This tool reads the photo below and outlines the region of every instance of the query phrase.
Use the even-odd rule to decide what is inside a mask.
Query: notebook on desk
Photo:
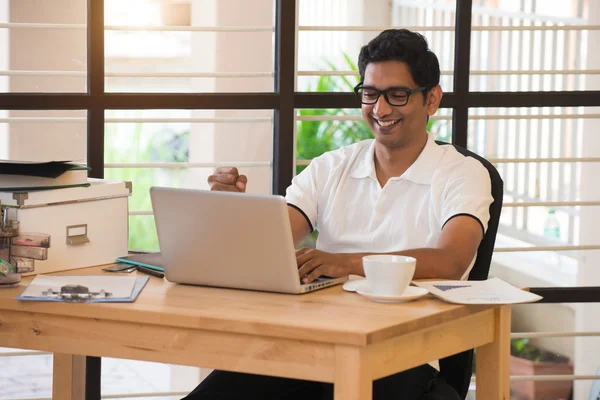
[[[161,252],[151,252],[149,253],[133,253],[123,257],[116,258],[116,262],[121,262],[132,265],[145,267],[154,270],[164,272],[164,267]]]

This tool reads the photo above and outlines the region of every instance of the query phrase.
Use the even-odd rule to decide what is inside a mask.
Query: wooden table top
[[[408,303],[386,304],[373,302],[355,293],[345,292],[340,285],[310,293],[299,295],[292,295],[173,284],[165,280],[151,276],[148,283],[134,303],[66,303],[19,301],[14,299],[34,277],[24,277],[19,287],[0,290],[0,310],[8,310],[114,321],[125,321],[143,324],[148,324],[304,340],[329,343],[356,345],[362,346],[375,343],[399,335],[426,328],[492,308],[492,306],[466,306],[449,304],[429,296]],[[66,275],[115,274],[101,271],[101,267],[91,267],[57,273]],[[132,274],[147,276],[138,272]],[[0,311],[0,327],[2,317]]]

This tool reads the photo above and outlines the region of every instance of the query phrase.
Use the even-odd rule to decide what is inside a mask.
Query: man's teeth
[[[398,120],[394,120],[390,121],[378,121],[378,124],[381,126],[385,127],[390,126],[398,122]]]

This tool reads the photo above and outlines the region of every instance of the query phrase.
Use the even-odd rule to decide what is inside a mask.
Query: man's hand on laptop
[[[302,248],[296,251],[297,263],[299,270],[299,275],[303,283],[308,283],[322,276],[326,276],[334,278],[347,276],[351,274],[362,274],[362,271],[355,271],[356,261],[352,258],[355,258],[353,254],[335,254],[309,248]]]
[[[245,175],[240,175],[238,169],[235,167],[218,167],[214,174],[209,176],[207,180],[211,190],[220,191],[241,192],[245,192],[248,179]]]

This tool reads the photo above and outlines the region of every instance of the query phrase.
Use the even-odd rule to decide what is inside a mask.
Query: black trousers
[[[266,376],[239,373],[215,370],[183,400],[209,400],[216,399],[223,400],[236,399],[269,400],[273,399],[298,400],[328,400],[333,399],[333,384]],[[416,400],[434,389],[438,372],[429,365],[423,365],[412,369],[374,381],[373,386],[373,399],[378,400],[396,399],[401,400]]]

